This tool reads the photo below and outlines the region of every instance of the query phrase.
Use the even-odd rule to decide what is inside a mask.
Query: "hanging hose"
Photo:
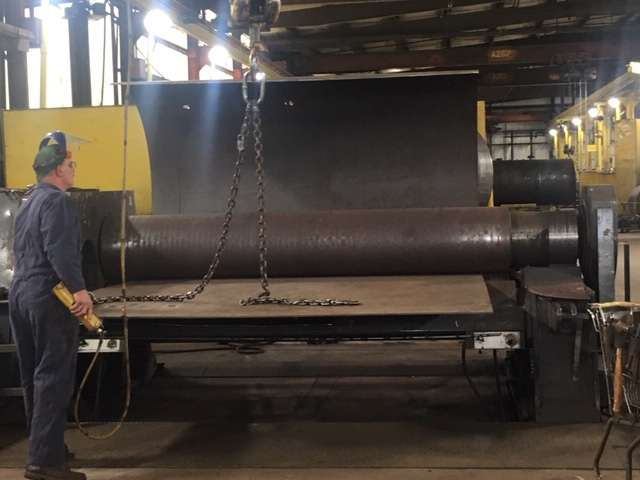
[[[126,187],[128,156],[128,129],[130,98],[130,80],[132,65],[132,35],[127,36],[127,71],[125,87],[124,106],[123,166],[122,175],[121,202],[120,249],[121,284],[121,315],[123,322],[124,346],[124,359],[126,374],[126,389],[125,404],[120,418],[112,430],[105,434],[97,435],[86,430],[79,418],[79,406],[82,393],[99,357],[104,339],[104,331],[100,333],[100,337],[96,351],[85,373],[78,389],[74,407],[75,422],[80,432],[90,439],[99,440],[108,439],[120,430],[128,414],[131,400],[132,388],[129,342],[129,321],[127,313],[126,278],[126,235],[127,201]],[[130,0],[126,0],[128,32],[132,32],[131,9]]]

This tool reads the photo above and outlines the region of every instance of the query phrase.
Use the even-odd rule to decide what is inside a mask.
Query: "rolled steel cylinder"
[[[468,207],[462,208],[322,211],[266,214],[267,225],[269,272],[271,276],[315,276],[433,274],[504,272],[513,266],[511,214],[507,208]],[[152,216],[130,216],[127,241],[127,275],[129,279],[146,280],[169,278],[196,278],[204,275],[211,260],[223,222],[223,216]],[[255,215],[242,214],[234,217],[229,238],[218,272],[219,277],[252,277],[258,275],[258,254]],[[570,236],[563,240],[570,244],[574,242],[575,250],[556,240],[556,233],[549,234],[550,241],[536,241],[535,235],[515,234],[518,259],[562,259],[564,263],[575,263],[578,239]],[[118,221],[112,218],[103,225],[101,243],[101,261],[105,277],[113,282],[119,280],[119,262]],[[528,233],[536,230],[529,224],[555,226],[567,220],[571,225],[563,227],[568,231],[575,231],[575,217],[554,218],[553,213],[538,222],[519,222]],[[562,231],[561,227],[549,227],[553,231]],[[552,250],[558,245],[563,247],[557,252]],[[526,254],[529,248],[538,250]]]
[[[529,160],[513,161],[495,160],[493,164],[493,181],[494,205],[519,204],[558,205],[574,205],[576,201],[576,178],[574,166],[572,160]]]

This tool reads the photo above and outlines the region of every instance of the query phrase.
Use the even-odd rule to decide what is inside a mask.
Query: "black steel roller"
[[[456,208],[323,211],[267,214],[269,271],[272,276],[328,276],[351,275],[437,274],[505,272],[513,265],[511,212],[503,208]],[[222,223],[222,216],[154,216],[131,216],[128,227],[127,276],[132,279],[197,278],[206,273]],[[228,243],[219,270],[219,277],[249,277],[258,275],[255,215],[241,214],[234,218]],[[117,282],[119,275],[118,221],[113,218],[103,226],[101,244],[101,260],[106,278]],[[575,263],[575,248],[562,248],[555,252],[557,241],[533,242],[527,234],[516,235],[515,249],[534,248],[533,257],[561,263]],[[543,229],[564,222],[571,223],[564,230],[575,231],[575,215],[558,217],[552,213],[540,220]],[[571,234],[565,239],[568,244],[577,244],[577,237]],[[527,260],[526,255],[518,254],[517,258]]]
[[[575,264],[578,254],[578,238],[577,215],[576,210],[572,209],[552,212],[524,211],[515,211],[511,212],[512,226],[512,266],[544,266],[552,264]]]
[[[519,204],[558,205],[574,205],[576,201],[576,177],[573,162],[569,160],[525,160],[515,161],[495,160],[493,164],[493,181],[494,205]]]

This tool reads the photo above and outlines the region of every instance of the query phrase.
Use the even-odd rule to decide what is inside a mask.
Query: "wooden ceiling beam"
[[[616,71],[616,64],[612,62],[597,62],[576,67],[564,66],[560,66],[533,68],[515,68],[495,70],[490,68],[480,68],[479,83],[488,86],[520,86],[557,85],[565,84],[582,80],[586,80],[594,82],[599,78],[604,76],[609,79],[608,71]],[[591,75],[595,73],[595,78]]]
[[[544,4],[526,7],[516,7],[504,8],[499,11],[491,10],[462,14],[449,15],[439,18],[433,18],[403,21],[392,24],[379,24],[362,27],[352,27],[347,30],[341,28],[338,40],[347,36],[354,37],[358,36],[363,37],[399,35],[408,36],[416,35],[425,36],[429,34],[449,34],[469,30],[481,30],[558,18],[598,15],[618,15],[640,13],[640,3],[635,0],[584,0],[579,2],[574,0],[570,0],[560,3]],[[286,32],[272,32],[263,34],[265,41],[287,40],[290,35]],[[305,34],[303,38],[310,40],[332,35],[332,30],[328,28],[321,31]]]
[[[324,5],[310,8],[287,11],[282,12],[275,26],[285,28],[323,25],[327,24],[349,22],[374,18],[402,15],[444,9],[448,7],[449,0],[397,0],[395,1],[387,1],[330,5]],[[488,3],[488,0],[456,0],[454,6],[465,6]]]
[[[282,6],[297,5],[311,5],[334,4],[341,4],[364,3],[370,4],[379,3],[382,1],[389,2],[401,2],[405,0],[282,0]],[[424,9],[436,9],[447,8],[450,2],[449,0],[423,0],[423,4],[427,7]],[[489,3],[493,0],[453,0],[454,6],[465,6],[480,3]]]
[[[550,121],[553,116],[551,112],[550,108],[546,111],[531,112],[526,110],[526,107],[522,107],[522,111],[500,112],[495,112],[487,113],[486,118],[487,123],[491,124],[500,123],[545,123]]]
[[[638,29],[639,24],[627,22],[623,25],[615,25],[599,27],[551,26],[538,26],[513,29],[508,31],[500,30],[492,33],[496,37],[507,35],[519,35],[536,36],[542,39],[547,38],[551,41],[556,41],[556,35],[581,35],[586,36],[600,34],[616,33],[620,35],[631,34]],[[302,35],[294,36],[287,40],[268,40],[267,43],[271,52],[277,52],[282,53],[311,48],[335,47],[344,42],[359,42],[363,43],[385,41],[397,41],[406,40],[409,36],[400,34],[389,36],[351,37],[346,30],[344,35],[310,39]],[[449,32],[437,34],[427,33],[423,35],[411,35],[411,44],[418,45],[422,42],[427,42],[433,40],[441,40],[447,38],[473,38],[482,36],[484,32]],[[523,41],[531,41],[531,38]]]
[[[547,86],[537,86],[517,88],[492,87],[486,86],[479,86],[478,91],[478,99],[486,101],[488,103],[513,101],[542,98],[559,97],[567,90],[567,87],[551,85]]]
[[[327,54],[309,57],[301,56],[293,56],[289,64],[289,70],[299,75],[318,73],[350,73],[376,71],[392,68],[465,68],[477,66],[520,65],[556,65],[607,60],[629,60],[637,56],[637,42],[640,35],[636,35],[604,41],[600,39],[582,42],[553,43],[518,45],[501,44],[488,47],[471,47],[405,52],[331,55]]]

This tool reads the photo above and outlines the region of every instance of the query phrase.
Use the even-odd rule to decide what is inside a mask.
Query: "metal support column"
[[[188,52],[187,56],[188,62],[188,80],[199,80],[199,72],[201,67],[202,67],[200,59],[200,49],[198,44],[198,40],[188,35],[187,40],[187,46]]]
[[[125,2],[119,2],[115,4],[118,5],[118,28],[119,34],[118,38],[119,42],[119,61],[120,79],[122,83],[128,78],[129,58],[128,46],[130,33],[128,27],[126,6]],[[120,92],[120,98],[124,100],[124,93],[125,87],[121,85]],[[135,37],[134,39],[134,45],[135,43]]]
[[[6,85],[5,79],[6,71],[5,64],[6,56],[5,51],[0,49],[0,110],[7,108]]]
[[[118,73],[118,52],[117,29],[117,21],[115,11],[115,6],[111,2],[109,12],[111,27],[110,29],[111,33],[112,71],[113,85],[113,93],[114,105],[118,105],[121,104],[119,93],[118,80],[119,82]]]
[[[5,64],[6,56],[4,48],[0,48],[0,109],[7,109],[6,87],[6,83],[5,78],[6,73]],[[5,13],[5,4],[3,1],[0,5],[0,21],[4,21]]]
[[[27,65],[27,54],[28,44],[25,48],[12,48],[7,51],[7,62],[9,93],[9,101],[11,109],[29,108],[29,103]],[[24,0],[9,0],[5,5],[5,15],[6,23],[19,27],[24,28]]]
[[[234,80],[238,81],[242,80],[243,72],[242,68],[243,66],[241,62],[234,58],[232,63],[233,77]],[[234,32],[233,36],[239,43],[240,41],[241,34],[238,32]]]
[[[91,90],[90,61],[89,48],[88,19],[89,21],[89,3],[85,0],[76,0],[71,7],[67,10],[68,14],[69,46],[70,52],[72,99],[73,106],[88,106],[92,105]]]

